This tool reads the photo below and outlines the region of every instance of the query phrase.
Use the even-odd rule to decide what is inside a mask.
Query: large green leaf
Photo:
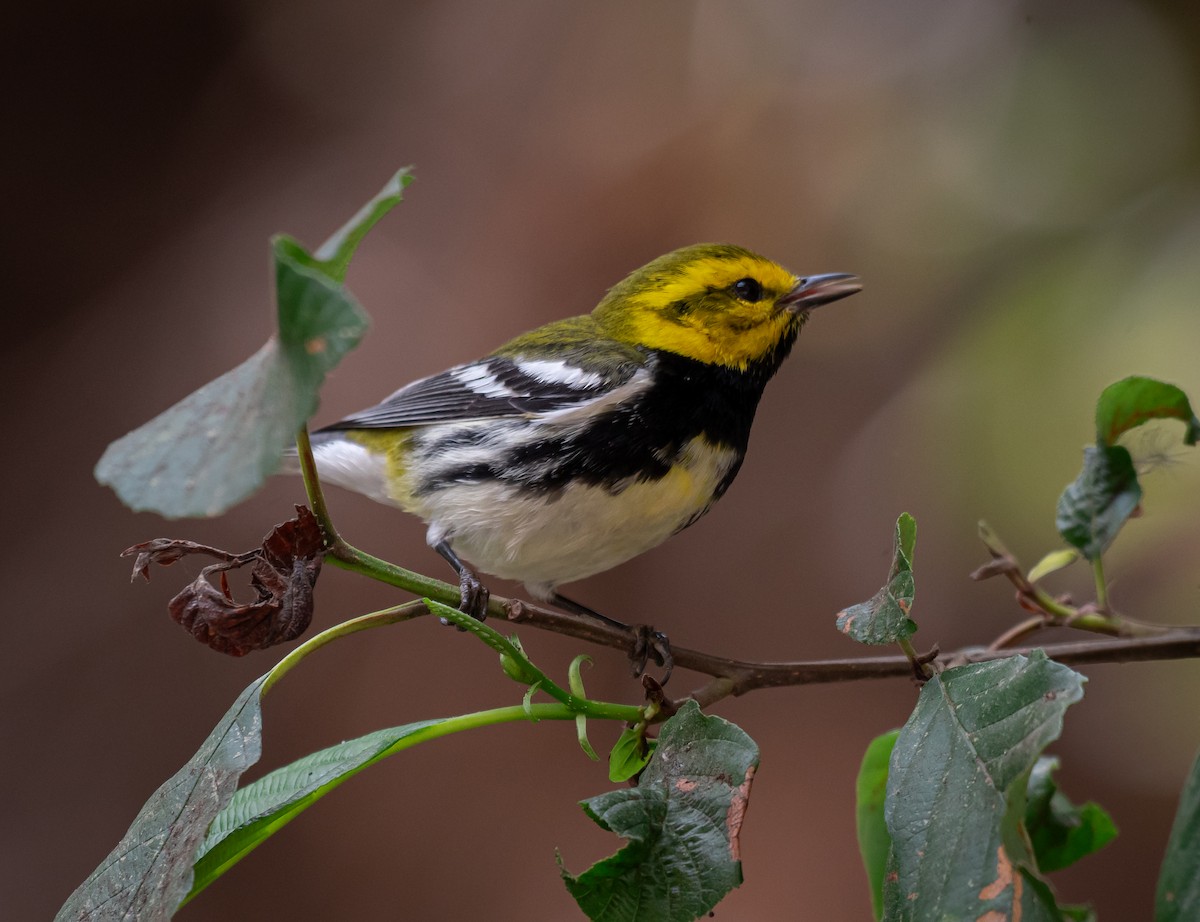
[[[1059,765],[1058,758],[1044,756],[1038,760],[1029,778],[1025,817],[1025,826],[1035,853],[1038,870],[1048,873],[1068,866],[1105,846],[1117,836],[1117,829],[1110,815],[1096,803],[1089,802],[1081,806],[1074,805],[1059,788],[1052,775]]]
[[[883,907],[883,885],[887,862],[891,846],[891,837],[885,824],[884,809],[890,758],[900,731],[893,730],[876,738],[869,744],[861,764],[856,784],[856,823],[859,846],[870,889],[874,918],[880,920]]]
[[[382,730],[315,752],[268,774],[234,794],[227,807],[216,816],[195,855],[195,877],[188,901],[286,824],[354,775],[383,759],[425,742],[458,732],[501,723],[548,720],[573,720],[577,714],[570,708],[558,702],[516,705],[451,717],[432,719]]]
[[[1076,480],[1065,489],[1057,504],[1056,525],[1062,537],[1092,561],[1102,554],[1140,503],[1142,492],[1130,453],[1125,447],[1099,444],[1085,448],[1083,467]]]
[[[838,629],[860,643],[875,645],[894,643],[915,633],[918,627],[909,617],[915,593],[913,566],[916,532],[916,522],[910,514],[902,513],[897,520],[895,530],[893,559],[887,583],[869,600],[849,607],[839,613],[836,622]]]
[[[188,899],[194,896],[296,816],[353,775],[402,748],[399,744],[405,740],[411,745],[434,736],[433,729],[445,723],[446,719],[435,719],[378,731],[311,754],[270,773],[235,793],[225,808],[213,820],[207,835],[195,855],[195,877]]]
[[[1200,918],[1200,756],[1197,756],[1183,790],[1166,850],[1156,894],[1155,922],[1188,922]]]
[[[246,688],[220,721],[194,756],[150,797],[116,848],[68,899],[56,917],[57,922],[100,922],[134,920],[145,922],[169,919],[192,887],[194,856],[212,820],[233,796],[239,778],[261,755],[261,722],[260,695],[265,675]]]
[[[278,469],[284,452],[293,442],[297,430],[316,411],[319,389],[326,375],[361,338],[369,322],[365,312],[342,283],[346,266],[366,231],[400,199],[400,191],[410,178],[403,170],[314,256],[292,239],[282,235],[273,240],[278,332],[255,355],[109,446],[95,468],[97,480],[112,487],[124,503],[135,510],[153,511],[167,517],[219,515],[257,490]]]
[[[704,716],[694,701],[687,701],[677,714],[664,723],[652,758],[641,775],[638,786],[606,793],[583,802],[584,809],[600,826],[630,840],[624,848],[575,877],[562,868],[565,884],[589,919],[607,922],[689,922],[709,912],[728,891],[742,882],[738,835],[748,801],[750,784],[758,761],[758,747],[741,729],[723,719]]]
[[[1044,747],[1060,735],[1065,708],[1082,698],[1083,676],[1036,653],[951,669],[932,678],[922,689],[917,705],[898,738],[891,759],[884,816],[893,841],[884,890],[885,920],[929,920],[995,918],[1021,918],[1027,922],[1062,918],[1048,886],[1039,877],[1022,828],[1028,777]]]
[[[1108,386],[1102,393],[1097,403],[1096,412],[1097,442],[1111,446],[1124,433],[1153,419],[1178,419],[1184,422],[1186,427],[1184,442],[1194,446],[1200,437],[1200,421],[1193,412],[1186,394],[1176,386],[1149,377],[1131,376]]]

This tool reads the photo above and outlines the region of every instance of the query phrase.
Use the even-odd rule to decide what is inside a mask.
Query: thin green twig
[[[326,559],[335,565],[425,597],[429,597],[447,604],[458,604],[461,592],[457,587],[392,564],[352,546],[341,537],[334,525],[324,498],[311,446],[311,441],[306,427],[301,427],[297,434],[296,441],[302,475],[309,504],[322,530],[328,555]],[[505,612],[501,599],[489,607],[489,613],[502,616]]]
[[[270,670],[261,688],[260,695],[265,695],[273,685],[307,656],[334,640],[361,631],[384,626],[426,615],[429,611],[420,600],[407,603],[367,614],[345,621],[315,635],[291,651]]]
[[[301,426],[297,433],[296,442],[303,481],[309,505],[318,521],[328,545],[333,546],[341,540],[333,524],[325,502],[311,446],[311,440],[306,426]]]
[[[1094,576],[1096,593],[1096,599],[1098,608],[1107,612],[1109,608],[1108,589],[1103,566],[1102,556],[1098,554],[1092,561],[1092,567]]]

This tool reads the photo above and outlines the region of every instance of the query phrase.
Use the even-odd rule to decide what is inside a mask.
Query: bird
[[[845,272],[800,276],[741,246],[706,243],[687,246],[654,259],[611,287],[589,314],[557,320],[515,338],[485,356],[408,384],[376,404],[312,432],[311,447],[319,479],[414,514],[427,524],[426,541],[453,568],[459,580],[461,610],[482,619],[490,596],[477,571],[522,583],[535,601],[626,627],[561,594],[558,587],[616,567],[656,546],[699,520],[730,487],[746,455],[752,423],[765,386],[781,366],[813,309],[861,291],[860,278]],[[650,630],[652,653],[660,664],[670,653],[665,636]]]

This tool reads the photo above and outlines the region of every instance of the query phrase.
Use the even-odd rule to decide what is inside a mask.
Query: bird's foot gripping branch
[[[621,626],[492,596],[486,624],[459,611],[461,589],[365,554],[342,539],[328,513],[307,428],[323,378],[360,339],[368,321],[343,282],[354,250],[372,225],[398,203],[410,176],[404,170],[314,254],[286,236],[274,240],[278,330],[254,357],[108,448],[95,473],[130,506],[171,517],[217,515],[256,490],[294,446],[309,501],[251,552],[232,553],[178,539],[158,539],[133,548],[136,575],[196,553],[217,559],[169,603],[172,615],[198,639],[234,656],[295,639],[308,628],[320,566],[326,562],[412,592],[418,599],[342,622],[303,641],[242,693],[190,761],[154,793],[119,844],[63,906],[59,919],[166,918],[324,794],[386,756],[451,733],[510,722],[574,721],[579,746],[591,758],[587,721],[614,720],[625,726],[609,757],[609,781],[631,783],[583,802],[587,815],[629,841],[621,850],[576,877],[559,861],[564,884],[587,917],[612,921],[699,919],[742,880],[739,838],[760,753],[742,730],[700,710],[730,695],[776,686],[885,677],[916,679],[919,691],[908,723],[869,744],[858,780],[858,835],[877,919],[1078,919],[1087,911],[1059,905],[1046,876],[1100,848],[1116,834],[1111,818],[1093,803],[1075,807],[1057,787],[1046,748],[1059,736],[1066,710],[1081,699],[1084,679],[1071,664],[1200,655],[1200,628],[1159,628],[1117,614],[1100,559],[1142,498],[1136,466],[1119,438],[1150,418],[1179,419],[1193,445],[1200,427],[1182,390],[1148,378],[1130,378],[1104,391],[1097,412],[1097,442],[1058,504],[1058,527],[1068,545],[1026,573],[988,528],[981,531],[992,559],[975,577],[1003,575],[1015,584],[1019,604],[1032,614],[987,645],[940,655],[913,647],[916,522],[906,514],[897,521],[893,561],[885,584],[873,598],[838,614],[837,629],[859,643],[899,645],[901,655],[814,662],[749,662],[672,645],[675,665],[708,677],[692,694],[673,701],[647,676],[636,704],[597,701],[585,695],[578,656],[559,685],[497,623],[551,630],[591,643],[630,651],[636,638]],[[259,759],[263,729],[261,697],[303,660],[333,640],[431,614],[462,629],[445,632],[445,643],[484,642],[498,654],[502,670],[525,690],[497,708],[385,729],[321,750],[239,788],[239,777]],[[1200,916],[1200,762],[1185,791],[1163,869],[1156,920],[1165,922]],[[1081,605],[1040,588],[1043,578],[1079,557],[1092,562],[1097,598]],[[806,309],[858,289],[844,275],[798,280],[777,300]],[[1048,627],[1065,627],[1108,636],[1029,649],[1017,643]],[[460,366],[457,382],[480,391],[502,389],[502,362],[485,375],[479,366]],[[747,274],[728,285],[729,304],[759,304],[769,291]],[[225,575],[248,567],[252,598],[238,601]],[[730,457],[691,441],[686,450],[716,471]],[[557,384],[569,390],[593,379],[559,369]]]

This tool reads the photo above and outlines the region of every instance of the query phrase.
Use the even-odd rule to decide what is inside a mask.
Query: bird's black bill
[[[832,273],[805,277],[799,280],[793,289],[783,296],[778,303],[785,308],[796,312],[808,310],[843,298],[861,291],[862,283],[856,275],[841,273]]]

